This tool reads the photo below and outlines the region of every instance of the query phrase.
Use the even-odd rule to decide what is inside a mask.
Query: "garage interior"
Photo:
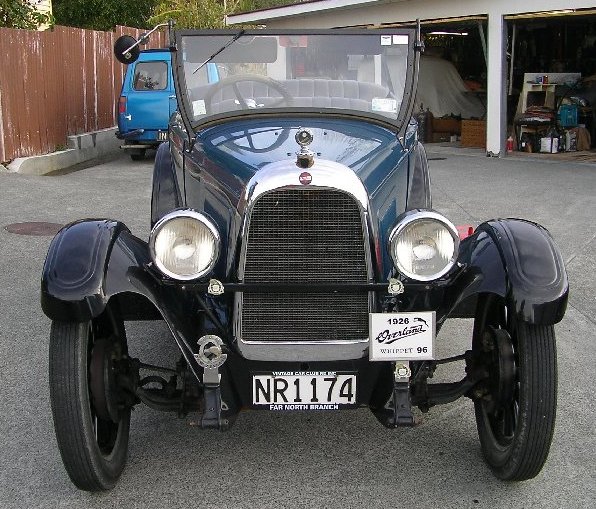
[[[530,13],[505,17],[507,34],[506,82],[504,86],[507,99],[507,151],[574,156],[596,157],[596,9]],[[464,147],[485,147],[486,137],[485,117],[487,68],[486,48],[487,16],[469,16],[471,17],[430,20],[423,21],[422,28],[426,49],[421,66],[420,87],[429,76],[435,76],[434,85],[437,93],[419,91],[416,114],[421,125],[421,136],[428,142],[459,142]],[[459,76],[459,84],[451,79],[445,80],[446,67],[436,67],[440,58],[442,65],[452,66]],[[453,88],[450,94],[458,94],[462,100],[450,105],[448,88]],[[434,101],[433,95],[447,103],[448,112]],[[433,60],[436,69],[422,75]]]

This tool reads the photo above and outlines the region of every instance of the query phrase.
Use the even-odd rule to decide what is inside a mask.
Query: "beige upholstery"
[[[365,83],[352,80],[299,79],[278,81],[292,99],[290,106],[351,109],[366,111],[370,111],[372,99],[376,97],[383,98],[387,97],[388,92],[386,88],[372,83]],[[280,92],[273,87],[259,81],[244,81],[236,83],[243,99],[254,99],[257,106],[267,107],[282,100]],[[211,101],[212,105],[206,105],[211,113],[240,109],[232,85],[223,87],[215,93]],[[191,100],[203,98],[210,87],[201,87],[193,92]],[[288,106],[285,102],[278,106]]]

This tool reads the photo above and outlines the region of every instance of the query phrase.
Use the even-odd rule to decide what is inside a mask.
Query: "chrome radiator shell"
[[[337,163],[326,161],[318,161],[309,171],[312,175],[311,185],[299,185],[302,170],[286,162],[272,164],[257,173],[246,189],[245,213],[238,271],[239,281],[249,283],[370,283],[373,277],[369,231],[368,198],[362,183],[351,169]],[[313,292],[301,293],[238,293],[235,298],[234,333],[240,353],[247,358],[258,360],[336,360],[360,358],[366,354],[368,346],[368,315],[373,303],[373,293],[356,291],[352,293]]]

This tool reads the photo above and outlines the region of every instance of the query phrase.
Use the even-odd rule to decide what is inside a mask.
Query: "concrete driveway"
[[[117,487],[109,493],[92,494],[76,491],[65,473],[55,441],[48,397],[47,362],[49,322],[39,308],[39,277],[50,237],[17,235],[4,230],[7,224],[26,221],[48,221],[62,224],[84,217],[111,217],[124,220],[135,234],[144,238],[148,235],[152,161],[133,163],[125,156],[63,176],[37,177],[0,173],[0,390],[0,508],[175,507],[246,508],[321,507],[561,508],[594,507],[596,450],[594,369],[596,365],[596,260],[596,165],[485,158],[475,152],[429,147],[435,207],[457,223],[477,223],[493,217],[520,217],[537,221],[551,230],[567,262],[571,285],[570,305],[565,319],[557,327],[559,370],[559,401],[557,425],[549,459],[541,474],[532,481],[512,485],[495,480],[481,458],[471,402],[465,399],[449,405],[433,408],[416,429],[385,430],[367,410],[310,414],[244,413],[229,433],[203,432],[172,416],[141,407],[132,416],[129,463]],[[175,359],[176,351],[163,324],[134,322],[127,325],[131,352],[152,363],[165,354]],[[469,346],[471,321],[459,320],[448,324],[438,337],[439,356],[457,353]],[[460,376],[446,371],[445,378]]]

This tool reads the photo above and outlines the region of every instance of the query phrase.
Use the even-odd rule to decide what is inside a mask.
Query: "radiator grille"
[[[367,268],[360,210],[352,197],[342,192],[326,190],[282,190],[263,195],[254,206],[250,221],[244,275],[244,282],[367,282]],[[368,292],[340,293],[250,293],[243,294],[242,321],[242,338],[246,341],[297,341],[362,340],[368,337]]]

